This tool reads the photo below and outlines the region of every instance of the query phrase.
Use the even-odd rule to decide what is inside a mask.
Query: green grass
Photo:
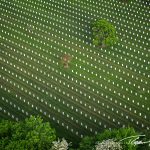
[[[149,99],[149,61],[148,40],[149,36],[148,31],[148,7],[144,1],[134,1],[126,4],[118,1],[109,0],[96,3],[98,1],[65,1],[61,0],[55,1],[31,1],[20,1],[14,0],[10,2],[7,0],[1,0],[0,5],[1,16],[0,17],[0,53],[0,62],[1,66],[0,77],[1,86],[0,93],[1,97],[0,106],[0,117],[3,118],[21,120],[30,115],[41,115],[45,121],[49,121],[56,128],[58,136],[63,136],[72,141],[78,141],[81,136],[92,135],[106,128],[112,128],[126,126],[130,125],[139,131],[150,131],[149,108],[150,104]],[[92,34],[91,26],[94,21],[101,18],[106,19],[115,26],[119,37],[119,42],[112,47],[104,48],[97,48],[92,45]],[[64,69],[61,63],[61,58],[65,53],[70,54],[73,58],[68,69]]]

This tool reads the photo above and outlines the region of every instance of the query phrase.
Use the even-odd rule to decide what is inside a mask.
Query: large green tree
[[[25,150],[23,149],[30,150],[47,150],[51,148],[52,144],[52,143],[56,138],[55,130],[51,128],[50,124],[48,122],[44,123],[42,119],[39,117],[35,117],[31,116],[30,118],[25,119],[25,121],[23,121],[11,123],[8,121],[2,121],[0,124],[0,149],[7,150],[13,150],[11,149],[20,150]]]
[[[92,30],[93,32],[93,43],[96,47],[97,46],[103,47],[110,46],[116,43],[118,38],[117,39],[116,31],[115,27],[110,23],[107,21],[103,19],[102,19],[95,21],[93,24]]]

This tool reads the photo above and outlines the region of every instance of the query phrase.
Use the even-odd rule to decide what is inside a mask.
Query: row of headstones
[[[137,29],[137,31],[138,31],[138,30]],[[137,33],[137,35],[138,35],[138,34]]]
[[[137,88],[140,89],[144,91],[145,91],[145,88],[143,88],[141,89],[141,86],[137,85]],[[121,70],[119,68],[119,72],[121,72]],[[131,84],[131,82],[129,81],[130,86]],[[133,85],[136,86],[135,82]],[[139,81],[143,82],[143,80],[141,80]],[[129,73],[127,73],[128,75],[129,77]],[[138,80],[137,76],[136,79]],[[93,64],[90,65],[93,66]],[[106,64],[107,66],[109,65],[107,64]],[[79,66],[80,68],[82,67],[80,66]],[[124,74],[126,73],[124,72],[123,72]],[[132,77],[134,77],[133,74]],[[86,77],[84,76],[83,76],[84,78]],[[122,80],[122,78],[119,79]],[[127,82],[126,79],[125,82]],[[142,96],[143,95],[139,96],[142,97]],[[85,62],[84,59],[83,61]],[[135,95],[137,94],[136,92]],[[81,59],[81,61],[82,61],[82,60]],[[76,65],[77,65],[77,64],[76,63]],[[96,68],[96,67],[95,66],[95,68]],[[115,67],[115,69],[116,69],[116,68]],[[105,71],[104,70],[104,72],[105,72]],[[92,72],[92,74],[93,74],[93,73]],[[117,76],[117,78],[118,78],[118,77]],[[146,81],[146,83],[147,83],[147,82]],[[132,94],[132,91],[131,92]],[[148,90],[148,92],[149,92],[149,91]]]
[[[130,59],[129,61],[131,62]],[[139,51],[138,50],[138,52],[139,52]],[[142,65],[142,67],[143,67],[143,66]],[[147,68],[146,69],[147,71]],[[140,72],[139,71],[139,73],[140,73]]]
[[[65,94],[66,94],[64,90],[62,93]],[[35,79],[38,79],[38,77],[35,77]],[[57,87],[55,87],[55,90],[57,90]],[[39,79],[40,82],[42,79]],[[60,88],[59,91],[60,92],[61,92]],[[80,93],[82,94],[81,90]],[[56,81],[58,80],[56,79],[55,79]],[[62,84],[65,85],[65,83]],[[48,93],[47,91],[46,95]],[[68,93],[67,96],[69,96]],[[38,89],[40,89],[39,87]],[[14,65],[14,67],[15,67],[15,66]],[[17,77],[17,76],[16,75],[16,77]],[[53,77],[52,78],[53,80]],[[23,81],[24,81],[24,80],[23,79]],[[44,81],[44,83],[45,83],[45,82]],[[43,91],[42,90],[42,92],[43,92]],[[102,96],[103,96],[103,95],[102,94]],[[72,98],[72,97],[71,96],[71,98]],[[89,98],[90,98],[90,97],[89,96]],[[77,102],[77,99],[76,100]],[[99,101],[98,102],[99,104]],[[81,103],[81,102],[80,101],[80,103]],[[104,105],[104,104],[103,103],[103,105]]]
[[[15,95],[17,99],[18,97],[19,99],[24,101],[24,103],[26,103],[33,108],[35,107],[35,109],[44,114],[45,115],[46,115],[50,118],[55,121],[59,124],[63,126],[64,127],[69,130],[70,128],[71,132],[75,132],[76,135],[79,135],[79,132],[78,131],[74,131],[74,129],[73,129],[67,125],[66,126],[64,122],[63,122],[60,124],[60,121],[55,118],[56,117],[49,115],[51,114],[46,114],[48,113],[42,110],[43,109],[36,107],[38,106],[35,106],[28,101],[24,100],[26,99],[19,96],[17,94]],[[3,96],[2,99],[2,100],[11,105],[15,108],[16,108],[20,111],[21,109],[21,112],[28,116],[29,116],[29,113],[26,111],[22,109],[18,106],[17,105],[12,103],[12,102],[7,99],[6,100]],[[1,107],[0,108],[1,112],[3,110],[4,113],[7,113],[7,115],[13,117],[11,118],[16,120],[16,121],[20,120],[18,118],[13,115],[12,115],[6,110]],[[7,91],[7,87],[6,89],[5,87],[1,85],[1,88],[5,90],[6,91]],[[91,127],[90,129],[91,133],[93,130]],[[85,128],[88,128],[87,124],[86,126],[85,124]],[[83,137],[82,133],[80,136]],[[64,115],[64,112],[61,113]],[[67,116],[68,117],[69,117],[68,113]],[[73,117],[71,117],[72,119],[73,121]],[[82,121],[81,124],[82,125],[83,125]],[[78,123],[77,119],[76,122]],[[37,99],[39,99],[38,96]],[[50,105],[51,107],[51,104]]]
[[[144,13],[146,13],[145,11],[147,10],[143,9],[146,8],[146,6],[144,5],[142,5],[144,8],[142,8],[138,6],[141,6],[141,5],[141,3],[133,2],[132,0],[131,5],[129,2],[128,7],[124,7],[124,5],[120,5],[117,1],[117,4],[116,1],[112,2],[108,1],[104,1],[103,3],[97,3],[97,4],[94,2],[92,3],[97,5],[91,5],[94,7],[98,9],[98,11],[100,7],[106,7],[106,11],[107,9],[107,8],[112,11],[115,10],[114,14],[115,13],[123,12],[124,15],[124,12],[128,12],[128,14],[129,16],[131,11],[131,13],[134,12],[134,14],[135,18],[136,16],[139,17],[139,9],[141,13],[142,11],[142,14],[147,15]],[[86,4],[87,3],[83,4],[86,5]],[[117,8],[119,9],[114,9]],[[120,3],[122,3],[121,1]],[[110,5],[111,3],[111,7]],[[133,10],[134,7],[134,11]],[[96,10],[95,8],[94,10]],[[118,12],[116,12],[117,10]]]
[[[21,52],[21,54],[22,54],[22,53]],[[25,57],[25,54],[24,55]],[[31,58],[32,58],[32,57],[31,56]]]
[[[149,93],[149,90],[144,88],[145,87],[141,87],[141,85],[137,85],[137,84],[130,82],[132,81],[127,81],[125,78],[124,80],[121,78],[123,77],[118,77],[116,74],[116,78],[121,80],[122,82],[122,80],[126,83],[130,84],[128,85],[134,85],[132,86],[136,87],[141,90],[145,91]],[[92,74],[95,74],[93,75],[97,76],[97,73],[93,73],[93,71],[90,72],[90,71],[87,67],[87,70],[85,67],[83,68],[80,64],[79,67],[77,63],[76,66],[77,68],[77,66],[81,69],[86,70]],[[125,71],[120,70],[122,69],[117,69],[116,66],[114,69],[119,71],[120,72],[124,73],[122,74],[127,74],[127,76],[130,76],[130,74],[125,72]],[[112,74],[110,75],[114,76],[114,74],[109,72],[109,71],[106,72],[106,71],[100,68],[97,69],[104,72],[105,72],[108,74]],[[101,63],[105,65],[108,67],[112,68],[111,64],[110,66],[109,66],[103,62]],[[138,77],[134,77],[132,74],[132,78],[136,78],[137,81],[138,79]],[[119,86],[124,89],[124,87],[119,85],[117,82],[117,86]],[[93,64],[90,64],[92,66],[96,68],[97,68],[97,66],[93,66]],[[100,74],[99,78],[101,79],[102,77]],[[142,82],[143,82],[143,79],[139,80]],[[132,89],[130,92],[131,93],[133,93]],[[147,84],[147,81],[145,81],[145,84]],[[86,62],[88,65],[89,63],[90,62]],[[84,61],[85,62],[84,60],[80,60],[83,62]],[[114,82],[111,83],[114,85]],[[104,79],[105,81],[105,77],[103,77]],[[73,69],[72,72],[74,72]],[[110,80],[107,81],[110,82]],[[142,95],[139,96],[142,97]],[[85,78],[84,75],[83,77]],[[135,95],[137,94],[136,92]],[[100,60],[99,61],[100,63]],[[128,89],[127,90],[128,92]]]
[[[137,31],[139,31],[138,29]],[[124,7],[124,6],[123,5],[123,7]],[[133,27],[132,26],[132,28],[133,28]]]
[[[12,114],[7,110],[4,108],[3,109],[0,105],[0,111],[7,115],[13,119],[17,121],[19,121],[18,117],[17,117],[13,114]]]
[[[18,117],[14,116],[16,115],[10,113],[9,111],[2,107],[0,107],[0,111],[4,112],[4,113],[13,119],[15,119],[17,122],[19,120]],[[0,88],[9,93],[10,93],[10,89],[7,88],[2,85],[1,84]],[[14,103],[10,102],[9,101],[10,105],[13,105],[13,107],[16,108],[16,105],[14,105],[13,104]],[[2,98],[0,99],[4,101],[5,100],[4,97],[0,97]],[[8,100],[6,100],[7,104],[8,102]],[[1,78],[1,74],[0,76]]]
[[[48,116],[47,112],[43,111],[40,107],[39,109],[38,107],[33,105],[33,104],[31,105],[29,101],[27,103],[26,100],[23,98],[24,103],[26,103],[33,108],[35,107],[35,109],[44,114],[45,115],[46,115],[54,121],[55,121],[59,124],[61,125],[67,129],[69,129],[72,131],[70,132],[75,132],[76,135],[79,135],[79,132],[78,131],[74,131],[74,129],[70,128],[69,127],[66,123],[66,126],[65,123],[61,122],[63,123],[60,124],[60,121],[55,118],[55,117],[50,115],[50,113]],[[11,105],[15,108],[16,108],[16,106],[19,111],[20,109],[19,105],[18,108],[16,105],[11,102],[10,102],[6,99],[3,97],[2,96],[2,100],[4,100],[7,102],[5,103],[10,103],[10,105]],[[80,121],[80,125],[86,128],[87,129],[89,128],[90,131],[93,132],[93,129],[88,127],[87,125],[83,125],[82,121],[81,123]],[[24,113],[28,116],[28,112],[27,111],[25,112],[22,108],[21,112]],[[10,116],[12,116],[13,120],[14,119],[14,115],[12,115],[8,112],[9,117]],[[16,98],[19,98],[21,100],[23,99],[16,94]],[[61,112],[63,116],[64,115],[66,114],[64,112]],[[66,115],[67,117],[67,118],[71,117],[67,114]],[[6,90],[8,90],[2,86],[0,87],[3,88]],[[8,110],[4,110],[4,113],[6,113],[7,111]],[[78,119],[77,121],[76,119],[76,123],[79,123]],[[60,108],[59,110],[58,108],[58,112],[60,112]],[[83,137],[82,133],[80,136]],[[73,120],[73,117],[70,118]],[[54,106],[54,110],[56,109]],[[17,121],[19,120],[17,119],[16,119]],[[107,126],[105,125],[104,125],[105,127]],[[94,132],[97,133],[97,131]]]
[[[124,114],[122,113],[121,113],[122,115]],[[105,114],[102,115],[105,116]],[[126,118],[128,118],[127,116]],[[20,88],[20,87],[19,86],[19,88]],[[27,92],[27,91],[26,90],[26,92]],[[30,94],[31,96],[31,93]],[[67,104],[67,106],[68,106],[68,105]],[[114,119],[113,118],[113,120],[114,120]]]
[[[21,108],[11,101],[3,97],[2,96],[2,100],[11,106],[15,109],[17,109],[17,111],[21,111],[21,113],[26,114],[24,115],[29,116],[29,113],[23,109]],[[8,81],[7,80],[7,82],[8,82]],[[9,91],[10,91],[10,90],[9,89]]]
[[[130,61],[131,63],[131,60]],[[143,66],[142,65],[142,67],[143,67]]]
[[[107,8],[103,9],[107,12],[108,11],[111,15],[113,10],[116,10],[114,11],[118,10],[117,14],[119,14],[119,10],[120,11],[126,7],[122,7],[121,5],[121,9],[115,9],[111,10],[111,13],[109,10],[113,7],[111,7],[109,6],[110,2],[106,2],[107,4],[102,3],[98,3],[98,5],[94,5],[93,4],[89,6],[91,7],[89,9],[88,6],[89,3],[85,2],[86,3],[82,2],[79,2],[82,3],[84,3],[83,7],[84,8],[88,8],[87,9],[92,11],[91,12],[90,14],[93,15],[94,15],[97,10],[97,14],[98,16],[100,12],[98,11],[100,7],[106,7],[107,5]],[[57,3],[62,5],[62,7],[65,6],[65,3],[58,1]],[[113,8],[116,8],[116,6],[119,7],[118,3],[116,4],[117,3],[112,3],[115,7]],[[77,4],[73,3],[75,4],[73,5],[82,7],[79,3],[76,3]],[[82,9],[78,8],[78,13],[79,12],[81,11],[82,13]],[[141,9],[139,7],[133,6],[137,9]],[[130,10],[127,8],[126,8],[128,12],[133,8],[130,9]],[[70,4],[71,6],[72,2],[70,2]],[[50,5],[48,2],[47,5]],[[94,4],[97,4],[95,2],[94,2]],[[130,16],[128,16],[129,18],[130,20]],[[122,11],[124,12],[126,10]],[[123,15],[125,13],[121,14]],[[67,1],[68,2],[69,4],[69,1]],[[117,12],[114,12],[114,14],[115,13]],[[135,16],[136,18],[136,13]],[[93,10],[93,14],[92,13]],[[129,6],[130,8],[130,5]],[[77,9],[76,7],[75,8]]]
[[[13,85],[17,87],[19,89],[23,90],[30,95],[32,95],[32,92],[27,90],[24,90],[24,88],[18,85],[17,85],[14,83]],[[87,130],[89,128],[89,129],[92,133],[93,129],[91,127],[90,129],[86,124],[85,127]],[[67,114],[67,118],[69,118],[70,117],[72,121],[74,118]],[[50,103],[49,106],[50,107],[51,107],[55,110],[56,109],[54,105],[53,108]],[[28,101],[28,105],[29,105],[33,108],[34,107],[33,103],[32,106]],[[4,76],[3,79],[6,79],[4,80],[8,81],[8,78],[7,80]],[[45,102],[43,101],[45,100],[41,99],[41,102]],[[83,114],[81,110],[79,113],[82,114]],[[68,107],[69,107],[69,104],[65,105]],[[35,97],[35,94],[33,94],[33,97]],[[37,97],[38,101],[40,98],[38,97]],[[58,112],[60,112],[60,109],[58,109]],[[78,109],[76,109],[76,112],[78,112]],[[92,119],[92,117],[90,116],[91,121]],[[77,124],[79,121],[76,120]],[[12,84],[12,81],[9,82]],[[47,102],[44,103],[47,105]],[[46,112],[43,113],[46,115]],[[64,112],[61,113],[64,115]],[[64,104],[65,104],[64,100],[63,103]],[[41,112],[42,112],[41,108],[40,111]],[[86,115],[85,115],[86,117],[88,116]],[[83,125],[83,123],[80,124]],[[72,108],[73,110],[73,105]],[[36,109],[37,111],[37,106]],[[10,73],[9,71],[8,73]],[[51,95],[52,97],[52,94]],[[56,100],[56,97],[55,98]]]
[[[24,22],[14,18],[6,15],[2,13],[2,15],[3,15],[10,18],[10,19],[14,19],[12,20],[19,22],[26,24]],[[46,26],[43,24],[37,22],[37,24],[38,24],[44,27],[51,29],[51,27]],[[34,27],[35,26],[31,27],[31,25],[27,25],[27,29],[28,27],[29,29],[28,28],[29,32],[31,29],[30,28],[34,28]],[[48,34],[50,34],[46,31],[39,29],[41,28],[38,29],[36,26],[35,28],[37,29],[40,31],[44,32]],[[12,24],[10,21],[2,19],[4,20],[2,21],[5,21],[11,24]],[[22,16],[22,18],[26,20],[27,22],[28,20],[28,19]],[[27,35],[24,33],[25,36],[32,38],[33,37],[31,37],[28,35]],[[18,15],[17,14],[9,12],[10,13],[14,15]],[[40,35],[37,33],[35,33],[39,36],[43,36],[41,35]],[[21,32],[17,31],[18,33],[23,34]],[[43,41],[40,41],[41,43],[45,45],[46,44],[41,42]],[[24,27],[20,27],[22,26],[18,27],[24,29]],[[13,25],[17,26],[19,25],[15,24]],[[51,30],[56,31],[54,29]],[[45,38],[47,37],[43,37],[41,38]],[[13,29],[12,29],[12,30],[16,31]],[[34,37],[33,39],[35,39]],[[32,20],[31,21],[32,23]],[[49,38],[48,39],[49,41]]]
[[[21,89],[18,85],[18,89],[19,87],[22,91],[23,89],[22,87]],[[38,90],[40,90],[40,87],[38,87]],[[4,70],[7,71],[6,67]],[[70,104],[67,104],[67,108],[69,105]],[[63,105],[65,103],[63,100]],[[16,74],[15,77],[18,77]],[[43,89],[42,92],[45,92]],[[47,91],[46,94],[49,94]],[[21,79],[20,75],[19,78],[20,79]],[[26,81],[24,79],[21,80]],[[78,113],[78,109],[76,109],[77,111]],[[63,93],[65,94],[64,90]],[[10,71],[7,72],[10,73]],[[29,93],[30,95],[32,94],[30,93]],[[72,97],[71,97],[72,99],[74,98]],[[78,99],[75,100],[78,101]],[[82,103],[82,101],[79,102]],[[14,75],[13,73],[12,75]],[[27,81],[26,83],[28,83]],[[36,87],[35,85],[34,87]],[[55,89],[57,89],[56,87]],[[27,92],[26,90],[25,92]],[[2,69],[3,69],[3,68],[2,67]],[[12,82],[11,81],[11,83],[12,83]],[[53,87],[53,86],[52,85],[52,87]],[[60,92],[60,91],[59,90],[59,92]],[[72,107],[73,109],[73,106]],[[90,106],[90,108],[91,108],[91,107]],[[95,112],[95,109],[94,110]],[[82,113],[82,112],[81,111],[81,113]],[[91,120],[91,117],[90,118]]]
[[[9,112],[7,113],[9,117],[10,116],[11,116],[13,120],[15,118],[13,114],[12,116]],[[4,111],[1,106],[0,108],[0,112],[1,111],[3,110],[5,114],[7,112],[4,108]],[[58,125],[60,123],[58,119],[57,121]],[[55,122],[55,117],[53,117],[52,118]],[[69,129],[68,125],[67,124],[66,128]],[[71,129],[71,133],[72,132],[75,130]],[[63,126],[64,126],[64,123],[60,124]],[[92,128],[90,128],[91,133],[92,132]],[[78,135],[78,131],[77,130],[76,135]],[[136,123],[137,124],[139,124],[138,120]],[[81,136],[80,134],[81,138],[83,137],[82,133]],[[6,98],[6,100],[8,104],[8,100]],[[20,110],[20,107],[18,107],[18,110]],[[44,115],[46,115],[46,112],[44,112]],[[16,121],[18,121],[18,118],[16,118]],[[99,125],[101,125],[101,122],[99,122]],[[120,125],[120,122],[118,122],[118,125]],[[147,127],[147,130],[149,130],[149,127]],[[95,134],[97,134],[97,131],[95,131]],[[104,125],[105,128],[108,126]],[[30,104],[28,101],[28,106]],[[24,110],[21,111],[24,113]],[[50,118],[50,115],[47,116]],[[121,126],[124,127],[125,127],[125,125]],[[12,105],[11,101],[10,104],[11,105]],[[37,106],[36,109],[37,110],[38,110]],[[41,108],[40,111],[41,112],[42,112]],[[83,125],[82,121],[81,124],[82,125]],[[142,126],[143,127],[144,127],[143,123]],[[85,127],[86,128],[87,128],[86,124]],[[76,122],[78,122],[77,119]],[[2,99],[4,100],[3,97]],[[24,101],[25,103],[25,100]],[[33,108],[33,105],[32,106]],[[27,116],[27,113],[26,114]]]
[[[53,18],[54,21],[55,19],[55,17],[52,17],[48,15],[46,17],[46,15],[41,13],[41,15],[47,18],[48,19]],[[52,22],[46,21],[43,19],[44,22],[50,23]],[[80,31],[80,27],[72,26],[79,29]],[[80,24],[84,27],[86,25],[82,24]],[[68,18],[64,17],[65,20]],[[69,24],[70,26],[72,25],[70,24]],[[74,20],[69,20],[72,21]],[[53,11],[53,8],[52,9]],[[32,11],[32,10],[31,9],[31,11]],[[61,12],[61,11],[60,10],[60,12]],[[62,13],[63,13],[63,12],[62,11]],[[55,14],[54,13],[54,15],[55,15]],[[71,15],[70,14],[70,16],[71,16]],[[34,17],[35,17],[35,16],[34,15]],[[60,20],[59,19],[59,21],[60,21]],[[62,24],[62,21],[61,22]],[[64,23],[65,23],[65,22],[64,21]],[[87,32],[87,31],[86,30],[86,32]]]

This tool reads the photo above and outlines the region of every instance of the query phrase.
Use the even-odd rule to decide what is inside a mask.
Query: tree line
[[[31,117],[24,119],[26,120],[16,122],[7,120],[0,120],[0,149],[3,150],[69,150],[122,150],[146,150],[150,147],[148,147],[148,143],[139,145],[136,140],[139,135],[134,129],[129,127],[127,128],[114,129],[110,131],[111,130],[106,130],[103,132],[96,135],[90,136],[86,136],[82,139],[78,145],[78,147],[74,148],[72,147],[72,143],[68,141],[64,138],[60,139],[56,136],[56,132],[54,128],[52,128],[49,122],[44,122],[42,118],[38,116],[37,117],[33,116],[29,116]],[[141,137],[144,138],[141,140],[146,140],[145,137]]]

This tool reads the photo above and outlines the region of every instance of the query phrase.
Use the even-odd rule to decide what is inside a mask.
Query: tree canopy
[[[93,25],[92,29],[94,38],[93,39],[93,44],[96,46],[104,47],[109,46],[111,46],[116,43],[118,38],[117,39],[116,31],[115,27],[110,23],[107,21],[103,19],[102,19],[95,21],[93,24]]]
[[[1,121],[0,126],[0,149],[4,149],[2,150],[9,149],[13,149],[17,150],[30,149],[30,150],[35,149],[45,150],[50,149],[50,148],[52,145],[52,143],[56,138],[55,130],[51,128],[50,124],[48,122],[44,123],[43,124],[43,120],[39,117],[35,118],[37,117],[30,116],[32,117],[25,119],[25,121],[16,122],[12,122],[5,120]]]
[[[134,150],[149,149],[149,148],[148,144],[138,145],[134,144],[134,142],[139,142],[135,140],[139,139],[138,133],[132,128],[128,127],[129,128],[123,128],[110,130],[106,130],[103,132],[96,135],[90,136],[86,136],[82,138],[78,148],[70,148],[71,145],[72,147],[72,143],[68,143],[64,138],[60,139],[56,136],[55,128],[54,130],[50,125],[49,122],[43,122],[42,118],[40,117],[36,117],[32,116],[29,118],[27,118],[23,121],[14,122],[6,120],[1,120],[0,123],[0,149],[3,150],[69,150],[122,150]],[[145,137],[141,140],[143,141],[147,141],[146,137]],[[150,142],[145,142],[148,143]]]

